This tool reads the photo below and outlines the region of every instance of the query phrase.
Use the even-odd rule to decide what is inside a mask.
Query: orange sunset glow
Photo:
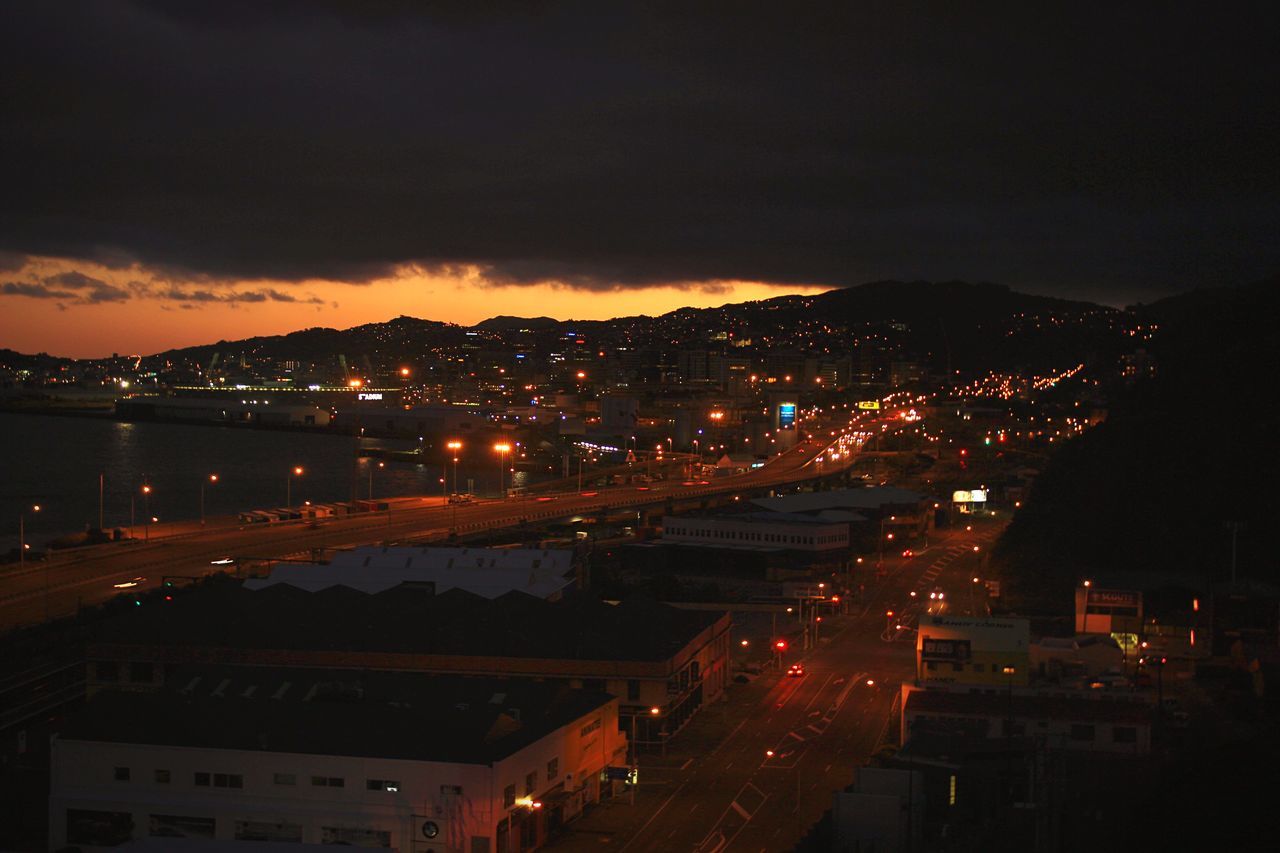
[[[818,293],[830,288],[736,281],[596,290],[570,287],[552,282],[522,285],[492,284],[474,267],[438,273],[405,266],[392,276],[358,284],[325,280],[295,282],[182,280],[137,266],[115,270],[98,264],[36,257],[7,279],[25,285],[0,294],[0,347],[80,358],[102,357],[115,353],[149,354],[175,348],[289,332],[319,326],[342,329],[406,315],[468,326],[498,314],[584,320],[643,314],[656,315],[687,306],[708,307],[793,293]]]

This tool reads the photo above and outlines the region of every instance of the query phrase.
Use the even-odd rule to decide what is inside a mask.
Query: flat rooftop
[[[1003,689],[993,693],[974,693],[925,689],[911,692],[907,700],[906,712],[936,715],[992,716],[1085,722],[1102,722],[1124,724],[1150,724],[1152,713],[1151,708],[1143,702],[1098,698],[1007,694]]]
[[[789,513],[808,513],[826,510],[877,510],[883,506],[913,505],[930,499],[928,495],[910,490],[889,486],[872,487],[803,493],[791,495],[753,499],[752,504],[767,511]]]
[[[681,610],[653,600],[629,599],[614,605],[580,597],[552,602],[517,591],[491,599],[456,588],[442,594],[404,585],[371,594],[336,585],[312,593],[281,583],[254,592],[227,578],[175,593],[173,602],[150,601],[143,607],[126,610],[103,626],[96,643],[170,647],[417,654],[464,658],[479,656],[587,661],[665,662],[727,614],[719,612]]]

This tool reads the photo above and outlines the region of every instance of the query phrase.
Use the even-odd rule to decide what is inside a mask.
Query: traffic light
[[[786,650],[788,645],[786,641],[782,639],[775,641],[774,646],[777,651],[781,652]]]

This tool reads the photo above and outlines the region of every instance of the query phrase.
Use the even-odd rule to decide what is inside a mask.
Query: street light
[[[206,482],[210,484],[216,484],[219,480],[218,474],[210,474],[207,480],[201,480],[200,497],[200,522],[203,527],[205,524],[205,490]]]
[[[149,542],[149,528],[151,521],[151,515],[149,509],[149,496],[152,491],[152,487],[148,484],[144,483],[141,489],[144,497],[144,512],[145,516],[144,527],[144,539]]]
[[[304,473],[304,469],[300,466],[295,466],[289,470],[287,478],[286,503],[286,508],[291,508],[291,489],[292,479],[296,476],[300,476]]]
[[[25,510],[20,513],[20,546],[19,550],[20,554],[20,568],[25,566],[25,552],[28,547],[25,542]],[[41,506],[37,504],[32,506],[31,511],[36,514],[41,511]]]
[[[459,493],[458,484],[457,468],[458,462],[458,455],[463,446],[462,442],[455,439],[447,442],[446,447],[452,452],[453,470],[453,494]]]
[[[369,479],[368,490],[369,500],[373,501],[373,476],[375,467],[371,460],[369,467]],[[385,468],[385,462],[379,461],[376,466],[378,468]]]
[[[494,450],[500,453],[500,465],[499,472],[500,476],[499,485],[499,494],[504,500],[506,496],[504,486],[505,456],[511,449],[511,445],[505,442],[501,442],[494,445]]]

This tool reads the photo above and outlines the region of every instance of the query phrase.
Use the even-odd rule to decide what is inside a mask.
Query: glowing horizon
[[[561,321],[600,320],[644,314],[658,315],[686,307],[704,308],[787,295],[820,293],[832,288],[813,285],[776,285],[765,282],[726,281],[589,289],[553,282],[506,284],[489,282],[474,266],[435,272],[409,266],[363,284],[317,279],[295,282],[272,280],[211,280],[177,277],[135,265],[117,269],[90,262],[32,257],[20,271],[6,275],[0,295],[0,346],[21,352],[89,359],[123,353],[147,355],[174,349],[261,336],[282,335],[312,327],[345,328],[386,321],[402,315],[469,326],[496,315],[534,317],[549,316]]]

